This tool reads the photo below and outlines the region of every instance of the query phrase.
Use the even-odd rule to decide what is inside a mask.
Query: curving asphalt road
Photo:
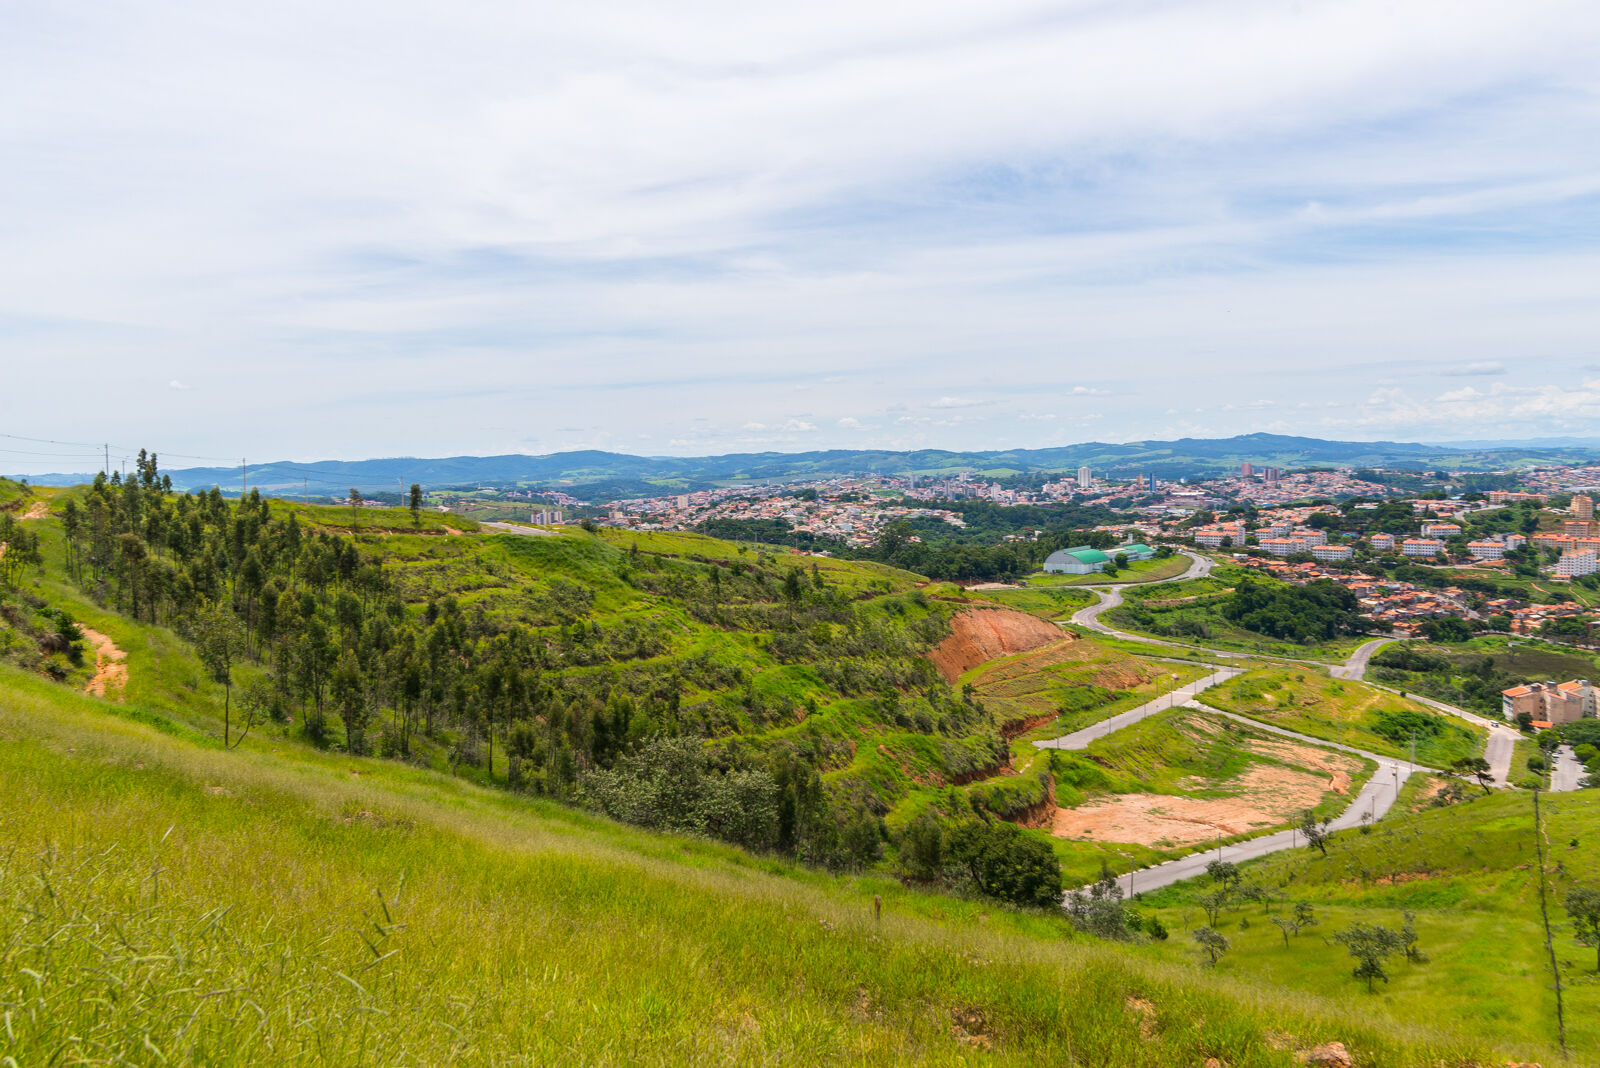
[[[1220,660],[1239,659],[1274,660],[1328,667],[1331,677],[1355,681],[1362,681],[1371,658],[1381,647],[1404,638],[1381,638],[1362,643],[1343,664],[1329,665],[1269,655],[1221,651],[1118,631],[1098,621],[1100,614],[1123,603],[1121,589],[1130,583],[1110,583],[1095,589],[1101,600],[1076,612],[1070,622],[1096,632],[1136,642],[1202,653]],[[1310,744],[1352,752],[1378,762],[1379,770],[1331,826],[1342,830],[1383,816],[1393,804],[1401,785],[1413,772],[1438,770],[1303,735],[1209,707],[1206,711],[1223,715],[1264,730]],[[1290,829],[1141,870],[1126,876],[1126,891],[1154,889],[1204,873],[1205,867],[1213,859],[1248,860],[1304,843],[1302,835]],[[1242,669],[1212,664],[1217,670],[1213,674],[1130,711],[1071,734],[1035,744],[1042,748],[1077,749],[1164,709],[1188,702],[1198,693],[1241,673]],[[1514,743],[1522,735],[1505,724],[1433,699],[1407,692],[1407,697],[1486,728],[1489,733],[1485,754],[1495,785],[1507,786]],[[1561,747],[1553,757],[1551,792],[1575,790],[1586,772],[1569,747]],[[1203,576],[1210,573],[1211,560],[1183,551],[1191,561],[1191,568],[1172,582]]]
[[[1371,657],[1383,646],[1407,639],[1390,637],[1371,640],[1359,646],[1343,664],[1332,667],[1329,673],[1336,678],[1357,681],[1362,680]]]
[[[1219,668],[1216,672],[1179,688],[1142,705],[1080,730],[1057,738],[1034,742],[1035,747],[1071,750],[1082,749],[1094,740],[1105,737],[1161,711],[1190,702],[1195,695],[1242,673],[1240,668]]]

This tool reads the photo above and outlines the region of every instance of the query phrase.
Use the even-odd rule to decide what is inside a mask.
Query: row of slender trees
[[[531,611],[548,616],[539,627],[464,607],[448,594],[419,601],[384,555],[344,534],[303,525],[295,513],[252,493],[232,503],[217,492],[175,494],[153,455],[140,455],[133,474],[103,476],[60,509],[71,576],[94,596],[138,620],[172,626],[191,639],[211,675],[224,686],[224,736],[229,745],[263,718],[276,718],[318,745],[403,758],[427,749],[517,788],[581,802],[636,822],[676,828],[683,819],[702,832],[835,867],[871,863],[884,834],[871,797],[838,797],[824,789],[814,760],[832,757],[799,745],[761,751],[747,746],[702,746],[695,760],[679,760],[674,788],[663,793],[639,759],[667,739],[727,734],[743,724],[802,712],[770,705],[741,670],[704,655],[663,659],[660,637],[627,622],[603,628],[591,615],[593,591],[555,575]],[[863,692],[882,686],[914,688],[903,719],[936,733],[982,729],[972,703],[955,699],[918,654],[937,634],[878,621],[817,574],[756,563],[664,562],[634,551],[615,565],[625,582],[681,602],[694,618],[733,630],[769,632],[780,660],[826,660],[841,689]]]

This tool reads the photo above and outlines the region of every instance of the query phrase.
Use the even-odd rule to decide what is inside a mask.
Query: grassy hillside
[[[969,596],[989,600],[1054,621],[1066,620],[1078,609],[1093,602],[1095,596],[1091,591],[1059,587],[1037,587],[1029,586],[1015,589],[997,590],[969,591]]]
[[[1463,1029],[1490,1039],[1510,1042],[1551,1063],[1556,1030],[1554,995],[1540,920],[1532,799],[1527,793],[1503,792],[1445,808],[1425,808],[1335,837],[1326,856],[1307,848],[1243,865],[1245,881],[1270,889],[1276,898],[1265,910],[1259,903],[1228,908],[1219,926],[1232,944],[1216,971],[1253,982],[1323,994],[1377,1022],[1431,1018],[1456,1020]],[[1568,889],[1581,882],[1600,886],[1600,792],[1544,796],[1551,919],[1561,971],[1573,1064],[1600,1062],[1600,1031],[1592,1025],[1600,1011],[1600,975],[1595,972],[1595,948],[1578,943],[1561,904]],[[1342,945],[1328,941],[1336,930],[1356,921],[1399,928],[1405,910],[1413,911],[1424,961],[1392,958],[1374,996],[1351,974],[1353,963]],[[1142,904],[1173,929],[1174,939],[1144,951],[1157,959],[1180,960],[1193,951],[1177,933],[1205,922],[1198,897],[1212,888],[1207,880],[1195,880],[1145,897]],[[1271,918],[1290,918],[1294,904],[1311,904],[1317,925],[1287,939]]]
[[[115,651],[111,698],[220,738],[224,704],[235,719],[252,717],[251,742],[310,744],[331,752],[370,753],[675,830],[698,830],[771,854],[845,871],[892,866],[905,823],[930,811],[953,825],[979,814],[1012,818],[1044,788],[1036,775],[1013,775],[1007,741],[1021,691],[948,685],[924,654],[950,633],[950,619],[969,605],[961,591],[882,564],[805,557],[688,534],[558,531],[506,533],[435,513],[171,495],[132,479],[121,485],[52,492],[52,515],[29,522],[43,541],[45,566],[0,595],[0,655],[80,690],[108,666],[95,644]],[[1079,643],[1080,670],[1042,670],[1028,709],[1040,725],[1062,710],[1087,723],[1154,693],[1154,673],[1135,658]],[[241,630],[226,689],[198,653],[215,636],[217,608]]]
[[[8,1054],[19,1062],[199,1063],[1019,1064],[1283,1066],[1316,1042],[1344,1041],[1363,1065],[1462,1065],[1493,1060],[1498,1046],[1329,1006],[1312,994],[1279,996],[1075,939],[1063,921],[903,890],[887,880],[836,880],[697,840],[657,837],[399,763],[278,746],[226,751],[178,726],[163,733],[52,683],[0,666],[0,991]],[[884,897],[883,919],[873,920],[871,894]]]
[[[1414,731],[1418,762],[1446,769],[1456,759],[1481,754],[1487,738],[1484,730],[1410,700],[1357,682],[1333,679],[1312,668],[1274,667],[1254,669],[1200,695],[1200,702],[1307,735],[1352,746],[1384,756],[1409,757]]]

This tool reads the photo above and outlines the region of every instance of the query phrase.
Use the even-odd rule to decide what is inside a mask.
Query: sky
[[[1000,0],[871,4],[366,2],[140,3],[10,0],[0,36],[0,435],[0,471],[92,470],[90,444],[154,448],[174,467],[214,461],[551,452],[585,447],[661,455],[831,448],[1006,448],[1268,431],[1341,439],[1427,441],[1600,435],[1600,7],[1591,0],[1177,0]]]

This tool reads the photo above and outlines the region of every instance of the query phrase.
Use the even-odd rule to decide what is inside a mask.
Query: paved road
[[[1509,776],[1514,746],[1521,734],[1503,721],[1482,716],[1453,705],[1408,691],[1405,697],[1489,730],[1484,757],[1489,765],[1494,784],[1498,786],[1509,786]],[[1394,688],[1374,683],[1367,683],[1375,688],[1398,693]]]
[[[1277,656],[1269,654],[1225,651],[1120,631],[1100,622],[1098,618],[1102,613],[1123,603],[1121,587],[1115,586],[1099,591],[1101,600],[1075,612],[1069,621],[1093,631],[1126,640],[1202,654],[1208,657],[1225,660],[1245,659],[1268,660],[1327,668],[1334,678],[1361,680],[1372,655],[1385,644],[1403,639],[1392,638],[1374,639],[1357,648],[1343,664],[1337,664]]]
[[[1084,748],[1091,742],[1129,726],[1161,711],[1190,702],[1193,697],[1202,691],[1241,674],[1241,670],[1236,668],[1220,668],[1212,674],[1188,684],[1142,705],[1080,730],[1057,738],[1033,743],[1040,748],[1075,750]]]
[[[1587,773],[1585,767],[1577,759],[1571,746],[1564,745],[1557,748],[1553,756],[1553,762],[1550,788],[1551,792],[1569,792],[1579,789],[1579,782]]]
[[[1296,828],[1195,854],[1121,876],[1119,882],[1127,894],[1152,890],[1204,874],[1207,863],[1219,859],[1241,862],[1305,844],[1305,838]],[[1399,790],[1411,773],[1422,769],[1403,761],[1384,759],[1378,770],[1343,813],[1330,824],[1334,830],[1346,829],[1381,818],[1393,805]]]
[[[1371,656],[1384,646],[1393,642],[1403,640],[1399,638],[1382,638],[1369,641],[1358,647],[1347,661],[1342,665],[1334,666],[1330,672],[1333,677],[1343,679],[1358,681],[1362,680]]]

